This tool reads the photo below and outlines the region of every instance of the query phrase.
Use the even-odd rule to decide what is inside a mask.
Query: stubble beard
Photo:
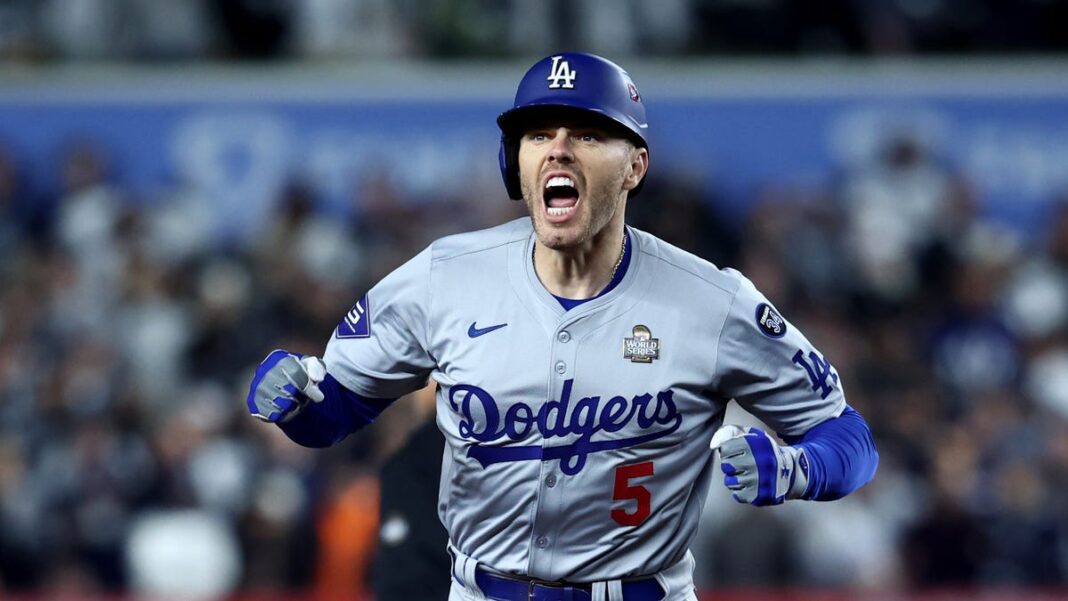
[[[535,188],[525,181],[521,184],[523,195],[536,235],[538,243],[554,250],[562,251],[579,247],[591,240],[610,223],[621,204],[609,191],[620,189],[623,178],[622,169],[617,177],[594,190],[587,190],[587,197],[581,200],[576,222],[566,224],[562,229],[545,221],[541,190]]]

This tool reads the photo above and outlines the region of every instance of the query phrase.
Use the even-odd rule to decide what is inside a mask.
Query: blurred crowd
[[[517,207],[501,201],[501,217],[492,210],[472,211],[449,198],[415,213],[377,180],[363,181],[351,219],[330,218],[318,210],[314,188],[297,180],[284,188],[268,227],[241,243],[210,238],[211,220],[187,190],[170,190],[155,198],[137,198],[113,176],[105,152],[84,139],[69,146],[54,169],[57,193],[50,195],[29,184],[17,156],[0,149],[0,589],[106,591],[138,589],[211,595],[237,587],[275,589],[313,586],[344,599],[365,590],[366,567],[378,536],[377,469],[427,413],[411,402],[400,402],[352,442],[328,451],[313,451],[295,446],[276,429],[250,419],[243,400],[255,366],[273,347],[320,355],[338,320],[359,294],[431,240],[461,228],[482,226],[511,217]]]
[[[346,216],[321,211],[315,182],[293,181],[283,189],[266,228],[239,241],[211,239],[181,189],[153,198],[134,198],[99,147],[85,141],[70,146],[54,169],[55,186],[30,186],[19,157],[0,149],[0,590],[170,590],[196,583],[205,596],[231,590],[313,590],[339,598],[367,591],[368,566],[378,542],[378,468],[428,415],[418,403],[402,399],[367,430],[330,449],[313,451],[292,445],[278,430],[249,418],[243,400],[257,362],[275,347],[319,355],[338,320],[367,287],[440,235],[496,224],[523,213],[520,203],[507,202],[498,181],[449,192],[436,203],[410,202],[384,178],[360,181]],[[1057,584],[1068,576],[1068,199],[1052,199],[1044,230],[1022,234],[984,219],[970,183],[912,137],[889,137],[880,153],[819,185],[799,187],[770,182],[753,192],[742,219],[723,216],[716,191],[661,166],[628,210],[631,223],[723,266],[739,267],[822,350],[841,374],[848,399],[870,422],[882,457],[875,482],[838,503],[791,503],[773,510],[738,506],[715,484],[694,551],[702,587],[801,585],[868,587]]]
[[[1050,199],[1043,230],[1016,232],[982,217],[981,204],[969,182],[910,137],[889,137],[874,160],[841,174],[827,188],[799,190],[772,186],[754,200],[754,208],[740,234],[736,263],[832,361],[842,376],[847,398],[869,421],[882,459],[875,481],[850,498],[830,504],[789,504],[777,513],[730,506],[722,495],[711,494],[705,525],[711,535],[704,550],[712,568],[707,581],[741,585],[804,583],[878,587],[1053,586],[1068,580],[1068,384],[1068,197]]]
[[[619,57],[634,53],[677,57],[691,55],[903,55],[941,53],[1042,53],[1068,50],[1068,4],[1049,0],[833,0],[829,1],[745,0],[517,0],[203,0],[5,0],[0,3],[0,59],[11,62],[88,61],[143,61],[308,59],[321,60],[412,57],[492,57],[543,54],[563,48],[590,50]]]

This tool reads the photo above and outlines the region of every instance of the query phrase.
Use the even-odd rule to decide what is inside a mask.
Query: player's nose
[[[555,131],[555,136],[552,141],[549,150],[548,159],[559,162],[570,162],[574,158],[571,143],[571,137],[570,132],[567,128],[561,127]]]

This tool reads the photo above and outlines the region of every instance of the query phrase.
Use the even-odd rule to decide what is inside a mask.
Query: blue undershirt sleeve
[[[371,422],[396,399],[380,399],[364,397],[344,387],[331,375],[327,374],[319,386],[324,395],[324,400],[318,403],[310,402],[292,419],[278,425],[287,436],[296,443],[306,447],[321,448],[330,446],[339,442],[351,433],[362,428]]]
[[[873,478],[878,466],[879,458],[870,429],[863,417],[848,405],[838,418],[832,418],[818,424],[799,437],[784,437],[784,442],[804,449],[810,465],[809,482],[804,498],[809,500],[828,501],[841,498],[858,489]]]

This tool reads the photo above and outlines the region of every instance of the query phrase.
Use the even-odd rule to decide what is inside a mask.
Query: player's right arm
[[[274,351],[260,364],[250,385],[247,406],[252,416],[278,425],[291,439],[304,446],[321,447],[332,445],[374,420],[394,399],[424,386],[435,363],[427,351],[427,309],[429,302],[430,249],[428,248],[386,277],[361,298],[341,320],[330,339],[323,360],[280,350]]]

